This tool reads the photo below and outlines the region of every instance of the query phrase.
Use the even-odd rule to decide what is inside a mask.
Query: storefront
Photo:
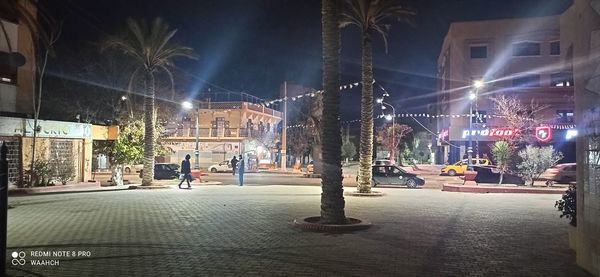
[[[91,178],[92,164],[92,143],[94,139],[105,140],[117,138],[117,127],[95,126],[90,124],[43,120],[37,120],[38,128],[36,138],[35,159],[46,161],[51,168],[58,172],[72,172],[72,182],[81,182]],[[3,140],[7,144],[9,151],[8,159],[9,163],[9,183],[13,184],[22,183],[24,173],[32,162],[33,145],[34,119],[0,117],[0,144]]]
[[[451,128],[440,131],[438,153],[442,158],[437,162],[444,163],[453,163],[467,158],[467,151],[469,143],[469,138],[472,142],[473,152],[473,157],[492,157],[491,148],[494,142],[503,139],[508,139],[517,136],[521,136],[519,130],[505,127],[486,127],[484,128],[474,128],[470,131],[469,128]],[[552,145],[557,150],[564,154],[563,162],[574,162],[575,158],[575,142],[574,138],[578,135],[574,124],[545,124],[536,128],[534,134],[536,143],[541,146]]]

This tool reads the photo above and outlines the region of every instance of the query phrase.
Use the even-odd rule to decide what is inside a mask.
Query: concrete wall
[[[581,135],[577,139],[577,212],[577,241],[576,248],[578,264],[596,276],[600,276],[600,150],[593,151],[589,148],[600,148],[600,141],[597,145],[592,145],[593,139],[600,140],[600,86],[593,86],[594,78],[598,78],[595,72],[600,62],[600,1],[594,0],[575,0],[573,4],[561,17],[561,48],[565,50],[562,54],[564,66],[572,66],[575,80],[575,90],[576,122]],[[592,4],[596,5],[597,9],[592,9]]]

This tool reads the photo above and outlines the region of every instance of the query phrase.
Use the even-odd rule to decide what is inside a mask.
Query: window
[[[554,87],[569,87],[574,86],[572,73],[562,72],[561,73],[557,73],[551,74],[551,86]]]
[[[525,75],[517,77],[513,79],[513,87],[540,87],[540,75],[534,74],[528,74],[530,75]]]
[[[560,41],[553,41],[551,42],[550,43],[550,55],[560,55]]]
[[[557,122],[560,123],[573,123],[574,121],[574,114],[573,110],[557,110]]]
[[[513,44],[513,56],[539,56],[540,54],[540,43],[536,42],[519,42],[521,43],[517,43]]]
[[[487,123],[487,112],[485,111],[473,111],[473,116],[471,119],[473,124],[474,123]]]
[[[0,62],[0,83],[16,84],[17,80],[17,67],[11,66],[8,63]],[[0,55],[2,56],[6,55],[6,59],[8,62],[8,53],[0,51]],[[4,57],[2,57],[3,61]]]
[[[485,45],[472,45],[474,46],[470,46],[470,58],[473,59],[483,59],[487,58],[487,46]]]

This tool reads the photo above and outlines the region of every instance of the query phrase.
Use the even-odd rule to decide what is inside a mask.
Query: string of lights
[[[295,101],[300,99],[304,97],[313,97],[317,94],[321,94],[325,91],[321,90],[308,90],[310,91],[306,91],[300,95],[287,97],[276,99],[270,101],[264,102],[264,105],[268,107],[269,106],[277,103],[286,101],[290,100]],[[339,91],[352,89],[360,86],[362,82],[354,82],[344,85],[339,86]]]

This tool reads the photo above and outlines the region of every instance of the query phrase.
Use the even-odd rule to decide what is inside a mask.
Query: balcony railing
[[[241,138],[258,137],[261,135],[259,129],[250,130],[246,128],[199,128],[199,137],[204,138]],[[186,128],[170,129],[165,131],[166,137],[177,138],[192,138],[196,137],[196,131],[195,127]]]

